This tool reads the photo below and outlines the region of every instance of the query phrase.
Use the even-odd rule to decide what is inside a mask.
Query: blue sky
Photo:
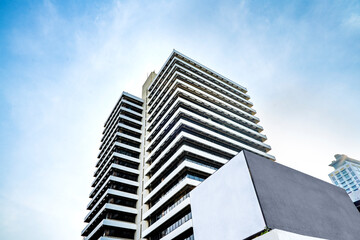
[[[142,83],[150,72],[159,70],[170,53],[174,48],[231,79],[248,88],[253,103],[273,149],[270,153],[276,156],[278,162],[297,169],[326,181],[331,169],[328,165],[336,153],[343,153],[360,160],[360,3],[355,1],[10,1],[2,0],[0,4],[0,156],[0,239],[80,239],[88,197],[100,141],[103,124],[123,89],[140,97]]]

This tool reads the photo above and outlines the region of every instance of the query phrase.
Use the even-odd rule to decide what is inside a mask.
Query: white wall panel
[[[243,153],[241,152],[191,192],[190,197],[193,221],[194,236],[196,240],[240,239],[244,239],[265,229],[265,224],[255,191]]]

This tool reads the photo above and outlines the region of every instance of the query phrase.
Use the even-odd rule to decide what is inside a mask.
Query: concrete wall
[[[265,224],[252,182],[242,151],[230,161],[202,183],[190,193],[190,197],[193,220],[193,224],[194,236],[196,240],[240,239],[243,239],[265,229]]]
[[[274,235],[274,239],[312,239],[349,240],[360,239],[360,216],[356,208],[344,190],[333,185],[245,150],[237,155],[211,176],[194,189],[190,194],[194,235],[196,240],[239,239],[250,239],[266,228],[282,230],[289,233],[270,233],[268,237]]]
[[[275,229],[263,235],[256,238],[256,240],[323,240],[325,239],[319,238],[311,237],[293,233],[276,229]]]

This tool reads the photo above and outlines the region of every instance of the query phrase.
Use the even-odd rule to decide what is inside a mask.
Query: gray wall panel
[[[245,155],[259,199],[260,204],[268,227],[288,231],[305,235],[337,240],[353,240],[360,239],[360,216],[352,202],[344,190],[328,183],[282,165],[268,160],[248,151],[244,151]]]

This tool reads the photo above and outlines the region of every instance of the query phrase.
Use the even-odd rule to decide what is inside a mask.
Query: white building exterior
[[[331,181],[336,185],[346,190],[346,191],[350,196],[354,196],[352,200],[354,201],[356,195],[357,197],[360,187],[360,161],[350,158],[347,156],[342,154],[338,154],[334,156],[336,160],[332,162],[329,166],[333,166],[335,170],[329,174]]]
[[[138,199],[141,194],[141,190],[139,186],[140,163],[142,158],[143,106],[143,100],[123,91],[118,102],[105,123],[96,169],[94,173],[94,180],[92,184],[93,189],[88,197],[92,198],[87,207],[89,211],[84,220],[87,224],[81,233],[85,240],[111,240],[113,236],[117,236],[117,239],[132,239],[137,228],[136,221],[139,207],[140,207]]]
[[[158,74],[151,73],[143,85],[142,100],[124,92],[106,123],[93,185],[94,189],[90,195],[92,199],[88,207],[90,211],[85,220],[88,224],[82,233],[86,240],[136,239],[161,240],[174,239],[189,240],[193,239],[192,216],[190,205],[189,192],[243,149],[256,153],[274,161],[275,157],[267,153],[272,148],[263,142],[268,138],[261,133],[263,129],[259,124],[258,118],[245,88],[175,50],[170,55]],[[125,201],[109,202],[114,193],[112,183],[124,185],[123,190],[117,191],[117,196]],[[119,164],[113,161],[118,158],[122,161],[133,163],[132,167]],[[112,176],[120,167],[124,175]],[[115,152],[119,148],[123,149],[122,153]],[[121,127],[128,132],[119,132]],[[129,179],[129,175],[137,177]],[[124,101],[128,105],[121,105]],[[131,110],[125,107],[132,106]],[[120,119],[124,119],[120,124]]]

